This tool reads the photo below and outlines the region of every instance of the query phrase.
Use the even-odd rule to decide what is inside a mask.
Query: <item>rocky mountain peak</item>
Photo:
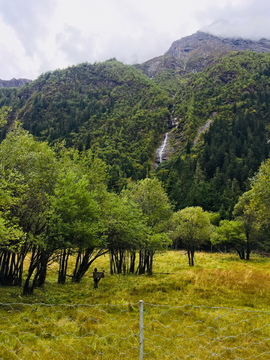
[[[236,38],[226,38],[218,37],[202,31],[199,31],[194,34],[181,38],[180,40],[174,41],[168,51],[163,55],[150,60],[140,65],[141,70],[146,73],[149,77],[153,77],[156,74],[161,72],[165,69],[174,69],[181,73],[196,72],[202,71],[207,66],[214,62],[215,59],[223,56],[232,51],[240,51],[251,50],[257,52],[270,52],[270,41],[266,39],[262,39],[258,41],[253,41],[248,39]]]
[[[12,78],[14,79],[8,80],[1,80],[0,78],[0,88],[18,87],[20,87],[33,81],[31,80],[22,78],[18,79]]]

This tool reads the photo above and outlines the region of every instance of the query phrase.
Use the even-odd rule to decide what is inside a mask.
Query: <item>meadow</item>
[[[0,359],[127,359],[138,359],[139,301],[144,300],[144,359],[224,359],[246,359],[253,356],[262,359],[270,359],[270,259],[253,254],[250,261],[240,261],[236,254],[204,253],[195,253],[195,267],[189,267],[187,257],[183,251],[168,251],[156,255],[152,276],[120,275],[110,276],[109,271],[109,259],[108,254],[98,259],[92,266],[105,271],[105,278],[100,281],[98,289],[94,289],[91,267],[79,285],[68,280],[65,285],[57,285],[57,264],[53,264],[50,268],[45,286],[35,290],[32,296],[22,296],[22,289],[15,287],[2,287],[0,295],[0,345]]]

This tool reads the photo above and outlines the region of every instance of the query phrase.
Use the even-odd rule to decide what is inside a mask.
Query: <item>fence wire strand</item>
[[[143,303],[143,353],[139,350],[140,336],[140,304],[108,305],[60,305],[12,303],[8,304],[0,303],[0,359],[116,359],[236,359],[244,360],[251,359],[270,360],[270,312],[250,310],[187,305],[176,307]]]

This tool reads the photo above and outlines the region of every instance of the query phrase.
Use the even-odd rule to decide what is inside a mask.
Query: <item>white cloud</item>
[[[208,8],[195,16],[199,17],[203,16],[208,20],[208,24],[212,24],[202,28],[203,31],[207,31],[217,36],[228,37],[240,37],[253,40],[258,40],[264,37],[270,39],[270,1],[261,0],[253,1],[250,0],[245,2],[241,1],[226,4],[223,8]],[[210,20],[214,19],[214,21]]]
[[[22,77],[35,78],[42,72],[64,67],[86,61],[90,62],[101,61],[114,57],[125,63],[143,62],[151,58],[162,54],[167,51],[173,41],[190,34],[213,23],[215,23],[206,30],[220,36],[237,36],[253,38],[270,37],[270,2],[263,0],[204,0],[190,0],[184,3],[178,0],[169,0],[162,2],[150,0],[25,0],[0,0],[0,30],[3,35],[0,40],[1,49],[0,66],[0,79],[9,79],[13,77]]]

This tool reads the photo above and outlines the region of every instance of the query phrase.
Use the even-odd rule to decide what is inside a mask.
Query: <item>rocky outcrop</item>
[[[14,78],[10,80],[1,80],[0,78],[0,88],[18,87],[20,87],[24,85],[32,82],[32,80],[26,79],[16,79]]]
[[[178,70],[182,70],[184,67],[184,62],[180,59],[175,58],[175,57],[170,54],[165,54],[167,55],[160,56],[149,60],[142,64],[138,64],[134,66],[144,73],[150,78],[151,78],[156,74],[158,74],[167,69]]]
[[[232,51],[240,51],[251,50],[257,52],[270,52],[270,41],[266,39],[262,39],[258,41],[247,40],[240,38],[222,38],[200,31],[199,31],[194,34],[173,42],[168,51],[162,56],[157,57],[137,66],[139,68],[150,78],[166,69],[172,69],[176,70],[180,73],[198,72],[202,71],[205,67],[214,63],[215,59],[223,56]]]

